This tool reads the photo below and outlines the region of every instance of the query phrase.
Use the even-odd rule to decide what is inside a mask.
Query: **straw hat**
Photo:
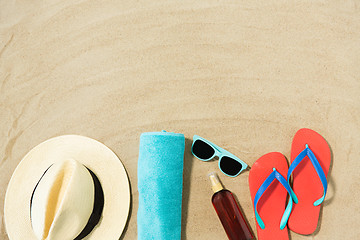
[[[130,205],[130,188],[126,171],[117,156],[108,148],[100,142],[86,137],[74,135],[66,135],[49,139],[32,149],[21,161],[14,172],[8,186],[5,198],[5,207],[4,212],[6,229],[10,240],[55,240],[60,239],[65,240],[94,239],[119,239],[127,222]]]

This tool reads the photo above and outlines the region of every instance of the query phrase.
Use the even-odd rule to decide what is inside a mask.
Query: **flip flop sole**
[[[323,186],[317,173],[309,158],[306,156],[293,171],[293,189],[299,201],[297,204],[294,204],[288,223],[289,229],[299,234],[308,235],[313,233],[317,227],[321,205],[315,206],[313,204],[316,200],[322,197],[323,193]],[[304,150],[306,143],[314,154],[324,172],[326,177],[328,173],[331,161],[331,154],[330,149],[325,139],[318,133],[310,129],[302,128],[296,133],[293,140],[291,150],[291,161],[292,163],[302,150]]]
[[[280,222],[286,206],[287,192],[285,188],[278,181],[274,180],[269,187],[264,193],[260,199],[257,206],[258,208],[258,212],[266,227],[262,230],[257,222],[257,234],[259,240],[271,240],[275,239],[280,240],[287,240],[289,239],[287,226],[282,231],[280,228]],[[274,152],[263,155],[253,165],[249,173],[249,186],[253,203],[256,194],[259,188],[268,176],[272,173],[274,168],[284,177],[286,178],[288,169],[288,165],[284,156],[278,152]]]

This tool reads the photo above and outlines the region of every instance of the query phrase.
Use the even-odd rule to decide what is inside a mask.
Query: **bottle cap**
[[[224,189],[224,188],[217,175],[215,172],[213,172],[207,175],[209,176],[211,182],[212,188],[212,189],[214,192],[215,193],[219,191]]]

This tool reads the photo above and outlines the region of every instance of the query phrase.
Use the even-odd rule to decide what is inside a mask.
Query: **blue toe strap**
[[[255,213],[256,219],[261,229],[265,229],[265,225],[263,221],[259,215],[257,209],[257,205],[259,200],[263,194],[273,181],[273,180],[277,179],[285,188],[289,194],[290,196],[288,203],[281,220],[280,225],[280,229],[284,229],[286,225],[291,212],[292,206],[292,195],[291,193],[292,191],[290,186],[284,177],[274,168],[273,167],[273,171],[266,179],[262,184],[255,195],[254,202]]]
[[[288,172],[287,176],[288,182],[289,182],[291,174],[301,161],[307,156],[308,156],[318,175],[323,186],[324,192],[323,191],[323,196],[314,202],[313,205],[316,206],[320,205],[324,200],[327,190],[327,180],[324,172],[314,154],[308,146],[306,143],[306,146],[304,150],[296,157],[290,166]],[[298,199],[294,192],[292,190],[292,197],[295,203],[298,203]]]

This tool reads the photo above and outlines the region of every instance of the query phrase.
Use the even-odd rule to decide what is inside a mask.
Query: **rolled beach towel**
[[[183,134],[163,132],[150,132],[148,133],[143,133],[140,138],[139,156],[138,163],[138,180],[139,204],[137,216],[138,236],[138,240],[181,240],[181,217],[182,199],[183,177],[183,167],[185,143],[185,139]]]

